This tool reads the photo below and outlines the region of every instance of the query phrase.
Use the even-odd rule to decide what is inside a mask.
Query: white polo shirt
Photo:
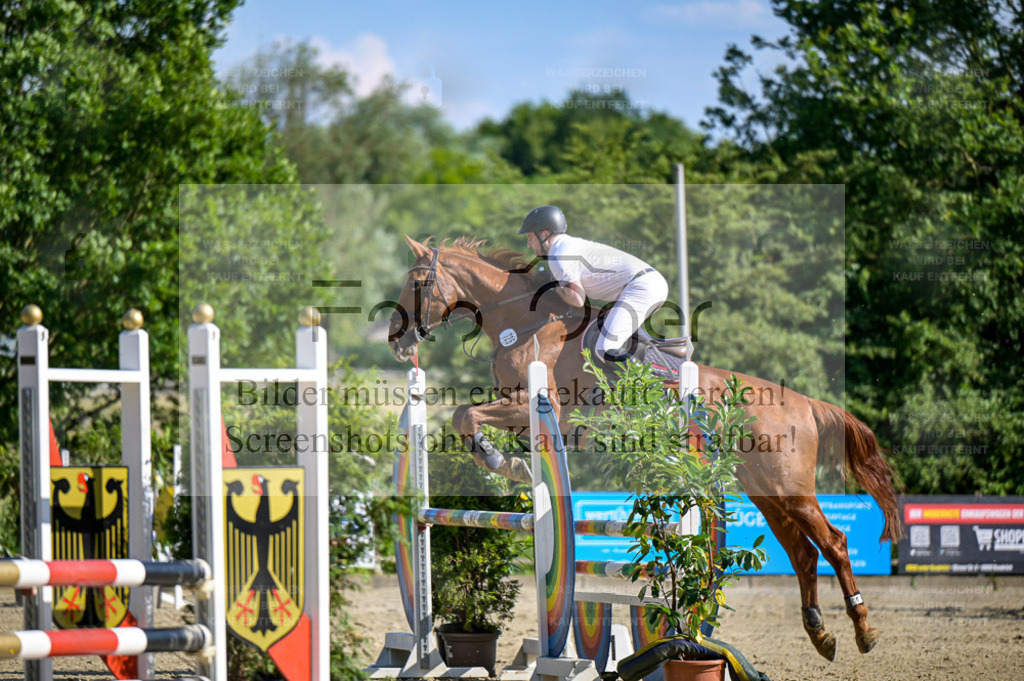
[[[548,241],[548,259],[551,273],[559,282],[578,284],[589,297],[607,301],[615,301],[634,276],[650,266],[639,258],[609,246],[566,234],[559,234]]]

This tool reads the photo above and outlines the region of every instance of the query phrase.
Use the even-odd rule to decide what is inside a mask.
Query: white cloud
[[[445,118],[458,129],[469,128],[487,116],[498,117],[503,113],[498,106],[483,99],[465,98],[467,83],[462,82],[451,73],[452,65],[441,65],[435,72],[436,82],[445,89],[427,98],[421,93],[421,86],[428,80],[427,61],[420,62],[410,69],[401,71],[397,69],[386,42],[378,35],[371,33],[363,33],[348,43],[336,46],[320,34],[309,38],[309,44],[318,50],[317,63],[323,67],[338,66],[345,68],[354,78],[354,91],[357,96],[366,97],[377,88],[385,77],[390,76],[397,82],[407,86],[402,98],[403,103],[414,106],[425,102],[440,107]]]
[[[313,36],[309,43],[318,50],[317,62],[323,67],[341,66],[354,76],[354,91],[359,97],[364,97],[372,93],[386,76],[395,72],[395,66],[385,41],[377,35],[370,33],[363,33],[350,43],[339,47],[332,46],[329,41],[321,36]]]
[[[648,17],[657,22],[669,22],[693,26],[712,26],[726,28],[742,27],[747,28],[764,27],[774,18],[765,0],[701,0],[696,2],[657,5],[650,12]]]
[[[500,118],[504,112],[498,106],[480,99],[458,100],[447,99],[444,105],[445,118],[458,130],[464,130],[474,126],[486,117]]]

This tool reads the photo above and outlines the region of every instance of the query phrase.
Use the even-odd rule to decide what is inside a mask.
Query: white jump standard
[[[92,571],[92,586],[115,586],[118,581],[137,581],[140,565],[99,566],[85,561],[53,561],[51,478],[51,453],[49,383],[69,382],[119,385],[121,396],[122,461],[128,471],[128,555],[138,561],[152,561],[154,504],[151,443],[149,341],[141,313],[130,309],[123,317],[124,330],[119,335],[119,369],[61,368],[49,367],[49,330],[41,324],[43,311],[31,304],[22,311],[23,326],[18,330],[18,380],[21,483],[22,551],[27,561],[10,561],[4,566],[5,574],[18,573],[9,586],[35,587],[35,593],[25,599],[24,620],[26,631],[6,635],[4,654],[10,653],[15,640],[32,647],[17,656],[25,660],[25,676],[30,681],[49,681],[53,678],[52,654],[39,654],[45,641],[60,642],[50,650],[76,650],[72,641],[90,641],[101,647],[104,655],[138,656],[138,674],[142,679],[154,676],[152,654],[161,645],[185,641],[191,647],[205,651],[198,665],[200,674],[218,681],[226,678],[226,646],[223,638],[208,635],[216,630],[216,616],[201,620],[203,636],[196,634],[200,629],[186,628],[173,635],[153,633],[154,645],[141,632],[160,632],[153,628],[156,585],[167,578],[157,576],[161,569],[153,568],[151,577],[129,593],[128,610],[138,627],[121,627],[117,631],[127,631],[124,646],[109,637],[114,629],[81,629],[53,632],[53,586],[79,586],[66,582],[76,570]],[[204,548],[195,554],[206,563],[201,581],[195,575],[196,563],[167,563],[190,580],[211,587],[216,565]],[[206,515],[202,506],[219,507],[212,497],[195,504],[199,515]]]
[[[526,639],[517,659],[499,675],[508,681],[532,678],[538,681],[595,679],[624,655],[631,653],[624,628],[611,625],[611,604],[618,603],[630,606],[633,646],[637,650],[665,633],[649,627],[645,620],[645,600],[613,593],[579,591],[575,576],[624,580],[631,578],[633,563],[606,561],[575,561],[574,552],[575,535],[623,536],[628,527],[627,522],[576,520],[572,517],[571,489],[564,446],[548,400],[547,367],[540,361],[530,364],[530,413],[534,514],[430,508],[426,448],[425,376],[418,368],[409,372],[409,400],[400,425],[408,433],[409,451],[401,452],[395,466],[395,481],[398,494],[420,494],[425,505],[415,510],[415,522],[397,517],[404,538],[396,543],[396,563],[405,611],[413,634],[389,633],[380,657],[370,669],[373,677],[464,677],[480,675],[481,669],[450,669],[440,662],[433,643],[430,592],[429,526],[438,525],[530,532],[534,537],[538,606],[538,639]],[[686,361],[681,372],[682,394],[688,398],[698,384],[697,365]],[[694,513],[679,522],[679,533],[697,533]],[[572,628],[576,645],[574,651],[566,636]]]

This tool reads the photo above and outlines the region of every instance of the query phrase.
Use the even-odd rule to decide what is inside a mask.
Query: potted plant
[[[437,629],[441,657],[449,667],[483,667],[494,677],[497,642],[502,624],[509,621],[522,585],[512,578],[517,558],[526,553],[526,541],[512,532],[500,530],[435,526],[431,531],[432,575],[432,605],[435,621],[441,622]],[[508,496],[507,480],[487,475],[469,459],[469,454],[462,451],[430,453],[431,505],[440,508],[499,511],[523,511],[521,498]]]
[[[621,368],[614,382],[587,357],[587,369],[594,373],[605,398],[604,407],[585,416],[577,412],[572,423],[587,426],[593,433],[595,449],[602,453],[602,469],[618,478],[633,500],[628,535],[632,537],[633,579],[643,584],[638,597],[654,599],[647,610],[652,624],[659,618],[671,632],[699,644],[703,637],[702,628],[718,626],[718,608],[727,607],[724,588],[745,572],[761,569],[766,557],[759,538],[751,549],[719,546],[718,531],[727,520],[724,501],[737,498],[728,491],[735,485],[735,469],[741,461],[737,453],[741,440],[749,435],[750,420],[742,407],[747,389],[734,375],[724,384],[720,399],[707,406],[701,398],[684,405],[675,391],[664,389],[662,379],[653,375],[649,366],[630,362]],[[679,534],[680,518],[689,513],[698,514],[700,533]],[[697,424],[705,438],[702,448],[690,434],[690,423]],[[724,661],[719,661],[714,677],[701,676],[696,678],[724,678]],[[666,676],[677,670],[666,665]]]

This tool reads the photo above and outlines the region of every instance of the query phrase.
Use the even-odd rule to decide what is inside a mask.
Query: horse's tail
[[[868,426],[848,412],[831,404],[811,399],[812,412],[817,423],[819,434],[819,451],[830,446],[842,446],[845,453],[845,467],[876,501],[882,510],[886,522],[880,540],[898,541],[904,534],[899,514],[899,508],[893,482],[897,477],[891,465],[882,457],[875,435]]]

